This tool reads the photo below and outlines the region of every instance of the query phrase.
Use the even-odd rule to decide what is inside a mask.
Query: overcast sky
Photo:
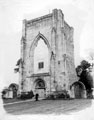
[[[65,20],[70,26],[74,27],[74,33],[75,57],[75,65],[77,66],[80,62],[81,59],[85,59],[84,58],[87,54],[85,51],[88,49],[94,48],[94,4],[94,0],[0,0],[0,76],[1,82],[2,80],[4,84],[7,85],[12,82],[13,83],[14,82],[18,83],[18,74],[15,74],[13,69],[15,68],[15,65],[17,61],[20,57],[20,42],[22,34],[22,20],[26,18],[27,19],[32,19],[52,12],[52,9],[57,8],[62,10],[64,14]]]

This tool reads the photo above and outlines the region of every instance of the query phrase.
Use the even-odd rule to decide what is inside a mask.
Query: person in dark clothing
[[[36,101],[38,101],[39,95],[40,94],[36,93],[35,98]]]

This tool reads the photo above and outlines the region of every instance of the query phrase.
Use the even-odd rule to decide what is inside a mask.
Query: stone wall
[[[73,37],[74,29],[71,27],[65,22],[64,23],[64,38],[66,42],[66,65],[67,71],[69,82],[69,84],[67,81],[66,85],[68,83],[69,86],[73,84],[77,79],[75,68],[74,61],[74,44]]]

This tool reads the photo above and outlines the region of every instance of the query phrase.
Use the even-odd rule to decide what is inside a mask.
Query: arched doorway
[[[77,81],[79,82],[74,82],[71,87],[71,91],[74,92],[74,98],[78,98],[76,99],[82,98],[86,98],[86,90],[85,85],[81,82]]]
[[[45,98],[46,89],[45,82],[45,81],[39,78],[40,79],[35,80],[35,93],[38,93],[40,98]]]
[[[17,94],[19,87],[17,84],[13,83],[11,83],[8,88],[9,88],[9,91],[10,89],[13,93],[13,98],[16,98],[17,96]]]

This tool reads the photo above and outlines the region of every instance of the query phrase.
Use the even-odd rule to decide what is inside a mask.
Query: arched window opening
[[[38,41],[36,46],[34,50],[34,73],[44,73],[49,72],[49,52],[48,47],[44,40],[43,40],[41,37]]]

